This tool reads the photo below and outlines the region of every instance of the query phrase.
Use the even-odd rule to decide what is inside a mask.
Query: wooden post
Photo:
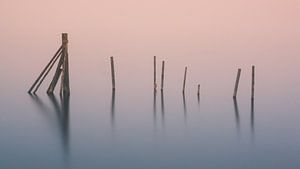
[[[184,77],[183,84],[183,88],[182,92],[184,93],[185,92],[186,78],[187,71],[187,67],[185,67]]]
[[[44,80],[54,65],[58,58],[60,58],[62,53],[62,49],[60,52],[51,64],[48,69],[44,74],[43,76],[37,85],[34,91],[33,90],[34,95],[36,92],[37,91]]]
[[[64,61],[62,65],[62,72],[61,83],[61,87],[60,94],[63,95],[68,95],[70,94],[69,79],[69,72],[68,55],[68,34],[66,33],[62,33],[62,39],[63,53],[63,57]]]
[[[233,98],[236,98],[238,88],[239,82],[241,71],[241,70],[239,67],[236,79],[234,91]]]
[[[50,61],[36,80],[27,93],[31,93],[33,89],[34,95],[54,65],[57,61],[59,58],[59,62],[57,66],[56,71],[47,91],[48,94],[53,94],[53,92],[58,81],[60,76],[61,76],[61,85],[60,92],[61,96],[68,95],[70,94],[69,79],[69,73],[68,52],[68,34],[66,33],[62,33],[62,44],[58,50]]]
[[[29,90],[28,93],[31,93],[34,88],[35,88],[37,84],[45,73],[47,73],[45,72],[49,70],[52,68],[49,68],[51,65],[55,63],[56,57],[57,59],[59,54],[60,55],[62,48],[62,46],[60,46],[60,47],[52,58],[40,74]]]
[[[64,53],[62,53],[62,55],[57,66],[56,71],[50,84],[47,91],[48,94],[53,94],[53,92],[55,88],[61,74],[62,70],[62,66],[64,59]]]
[[[165,61],[162,61],[162,67],[161,80],[161,91],[163,91],[164,85],[164,73]]]
[[[154,56],[154,90],[156,91],[157,86],[156,79],[156,56]]]
[[[114,65],[114,61],[113,56],[110,57],[111,65],[111,69],[112,83],[112,89],[114,92],[115,88],[115,74]]]
[[[255,67],[253,64],[252,69],[252,78],[251,91],[251,99],[254,99],[254,92],[255,78]]]

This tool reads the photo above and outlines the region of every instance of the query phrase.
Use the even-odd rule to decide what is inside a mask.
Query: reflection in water
[[[111,112],[111,126],[114,131],[115,125],[115,90],[112,90],[111,105],[110,114]]]
[[[162,123],[164,127],[165,121],[165,113],[164,100],[164,94],[162,89],[161,92],[161,107],[162,119]]]
[[[153,112],[154,124],[156,127],[157,119],[157,106],[156,103],[157,105],[156,101],[156,97],[157,93],[155,89],[153,92]]]
[[[200,111],[200,93],[198,93],[197,96],[198,107]]]
[[[54,110],[48,107],[47,106],[37,95],[30,95],[33,100],[35,104],[40,110],[40,112],[45,113],[49,115],[55,113],[57,118],[55,121],[50,121],[53,123],[57,126],[59,127],[59,132],[61,136],[63,148],[65,156],[66,157],[70,156],[69,155],[69,129],[69,113],[70,99],[68,95],[66,95],[60,96],[60,105],[56,98],[54,94],[49,94],[48,96],[51,102],[54,109]]]
[[[251,101],[251,135],[252,139],[254,139],[255,133],[254,118],[254,98],[252,98]]]
[[[239,135],[240,129],[240,124],[239,113],[238,104],[236,98],[233,99],[234,105],[235,116],[236,122],[236,128]]]
[[[200,84],[198,84],[197,96],[198,106],[199,112],[200,110]]]
[[[184,114],[185,122],[187,122],[187,109],[186,102],[185,93],[184,92],[182,93],[183,99],[183,106]]]

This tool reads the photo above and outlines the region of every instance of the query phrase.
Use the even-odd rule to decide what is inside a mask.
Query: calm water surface
[[[297,77],[293,69],[284,65],[264,67],[262,63],[257,62],[255,100],[251,103],[250,94],[250,77],[251,65],[242,65],[242,76],[237,100],[232,99],[233,88],[237,68],[235,64],[228,64],[221,68],[225,71],[213,71],[207,67],[204,72],[191,66],[188,70],[187,90],[184,96],[181,92],[184,64],[167,62],[165,90],[163,94],[159,89],[155,94],[152,89],[152,57],[142,63],[144,67],[133,67],[141,71],[133,71],[129,68],[120,70],[127,65],[116,59],[117,75],[117,89],[114,94],[110,89],[109,58],[102,60],[103,67],[98,71],[87,74],[80,74],[80,65],[71,65],[71,97],[61,99],[58,93],[50,97],[45,92],[48,82],[45,83],[36,96],[27,95],[26,91],[42,66],[37,66],[36,72],[26,71],[26,77],[8,79],[7,75],[1,74],[7,79],[3,83],[1,98],[0,131],[0,168],[8,169],[21,168],[31,169],[38,168],[66,168],[79,169],[84,168],[139,169],[143,168],[160,169],[173,168],[202,169],[229,168],[296,169],[300,166],[299,158],[300,154],[300,128],[299,124],[300,114],[300,95],[299,80],[293,80]],[[197,97],[196,90],[198,82],[202,83],[200,98]],[[8,74],[18,77],[17,72],[11,72]],[[281,72],[279,76],[276,71]]]
[[[300,52],[300,0],[254,0],[250,1],[222,0],[199,1],[195,0],[182,1],[178,0],[92,0],[88,1],[80,0],[48,1],[28,0],[24,1],[0,0],[0,169],[300,169],[300,80],[299,76]],[[53,96],[48,96],[46,92],[54,72],[49,74],[36,96],[27,95],[27,90],[61,44],[61,32],[67,32],[69,39],[69,59],[71,94],[69,98],[60,98],[57,90]],[[160,86],[161,61],[166,60],[164,93],[153,93],[153,55],[157,56],[158,82]],[[114,56],[116,73],[116,93],[111,93],[110,63],[109,56]],[[237,101],[232,99],[235,80],[238,68],[242,69]],[[251,65],[256,65],[255,100],[251,101]],[[188,67],[185,96],[182,92],[184,66]],[[197,97],[197,84],[201,84],[201,95]]]

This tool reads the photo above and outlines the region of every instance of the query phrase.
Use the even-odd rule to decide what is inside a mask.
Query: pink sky
[[[297,65],[300,61],[300,0],[256,0],[252,1],[234,0],[209,0],[205,1],[193,0],[180,1],[176,0],[121,0],[117,1],[109,0],[94,0],[90,1],[80,0],[47,1],[35,0],[20,1],[14,0],[0,0],[0,60],[3,65],[0,68],[2,76],[9,77],[4,75],[15,67],[26,75],[26,83],[30,83],[34,79],[28,79],[28,76],[34,77],[48,61],[59,45],[61,32],[68,32],[70,40],[70,62],[73,75],[83,71],[89,72],[93,71],[107,74],[106,66],[109,56],[113,55],[117,57],[117,62],[123,70],[133,73],[145,67],[143,61],[152,61],[152,56],[156,55],[167,60],[169,70],[182,72],[184,66],[188,65],[202,73],[210,74],[235,69],[239,66],[245,67],[254,64],[261,66],[273,67],[290,72],[295,72]],[[141,63],[133,66],[125,66],[134,63]],[[285,69],[293,66],[289,71]]]

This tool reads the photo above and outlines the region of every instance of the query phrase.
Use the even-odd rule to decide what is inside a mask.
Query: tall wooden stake
[[[234,91],[233,98],[236,98],[238,88],[239,82],[241,71],[241,70],[239,67],[236,79]]]
[[[69,71],[68,54],[68,35],[67,33],[63,33],[62,36],[63,55],[64,63],[63,61],[62,68],[62,72],[61,83],[61,87],[60,94],[63,95],[68,95],[70,94],[69,79]]]
[[[157,86],[156,79],[156,56],[154,56],[154,90],[156,91]]]
[[[62,33],[62,44],[51,60],[43,70],[39,76],[29,90],[28,93],[32,93],[32,90],[34,94],[35,94],[46,77],[58,59],[59,61],[56,70],[56,71],[47,91],[48,94],[53,94],[53,92],[58,81],[61,75],[61,85],[60,92],[61,96],[66,96],[70,94],[69,79],[69,73],[68,52],[68,34],[66,33]]]
[[[62,33],[62,53],[53,78],[48,88],[47,93],[52,95],[55,88],[60,77],[61,77],[61,82],[60,93],[62,96],[71,94],[70,93],[69,80],[69,75],[68,56],[68,34],[66,33]]]
[[[114,92],[115,88],[115,74],[114,65],[114,61],[113,56],[110,57],[111,65],[111,69],[112,83],[112,89]]]
[[[163,91],[164,85],[164,73],[165,61],[162,61],[162,67],[161,80],[161,91]]]
[[[254,92],[255,78],[255,67],[253,64],[252,69],[252,77],[251,90],[251,99],[254,99]]]
[[[183,88],[182,92],[184,93],[185,92],[186,78],[187,71],[187,67],[185,67],[184,77],[183,84]]]

